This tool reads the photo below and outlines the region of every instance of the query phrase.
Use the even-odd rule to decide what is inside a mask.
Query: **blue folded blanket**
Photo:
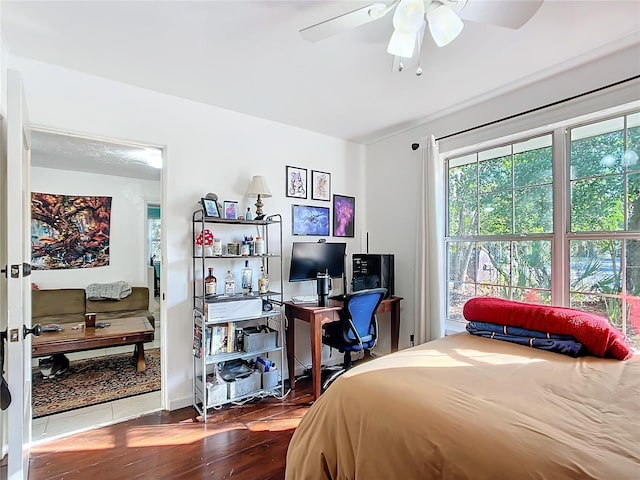
[[[469,321],[466,327],[467,331],[474,335],[500,340],[567,355],[574,357],[587,354],[582,344],[573,337],[568,335],[553,334],[516,327],[485,322],[473,321]]]

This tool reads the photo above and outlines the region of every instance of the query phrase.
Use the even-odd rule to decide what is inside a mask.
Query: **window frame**
[[[571,232],[571,130],[584,126],[623,117],[624,141],[627,142],[628,129],[627,116],[640,113],[640,105],[637,101],[632,103],[526,131],[448,151],[441,152],[439,158],[444,164],[443,172],[445,229],[444,240],[445,275],[444,279],[445,305],[446,318],[445,325],[447,331],[459,331],[464,329],[465,322],[450,318],[450,265],[448,253],[450,244],[462,242],[511,242],[535,240],[547,240],[551,242],[550,293],[552,305],[569,306],[573,292],[570,289],[570,245],[572,241],[609,239],[621,242],[621,272],[622,290],[616,297],[622,299],[622,331],[626,333],[626,294],[625,241],[631,239],[635,240],[640,239],[640,231]],[[537,234],[519,234],[479,235],[479,222],[476,235],[450,236],[449,199],[449,161],[476,153],[476,162],[479,166],[477,154],[486,150],[509,146],[536,138],[551,134],[552,146],[552,181],[553,229],[551,233]],[[476,168],[476,196],[479,203],[479,179],[480,169]],[[625,228],[628,228],[627,208],[625,205]],[[625,179],[628,174],[626,170],[622,175]],[[625,182],[624,191],[626,197],[627,187]],[[514,173],[512,184],[516,182]],[[510,287],[514,286],[512,281]]]

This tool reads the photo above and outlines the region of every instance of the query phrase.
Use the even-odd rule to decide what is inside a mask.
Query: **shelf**
[[[249,220],[231,219],[227,219],[216,217],[212,217],[204,216],[203,218],[202,210],[196,210],[193,215],[193,221],[199,222],[223,224],[251,225],[269,225],[282,223],[278,215],[267,216],[264,220]],[[273,219],[273,217],[278,217],[278,219]],[[267,220],[268,217],[271,220]]]
[[[205,303],[213,303],[213,300],[216,299],[242,300],[254,298],[260,298],[278,295],[279,296],[282,292],[271,291],[271,290],[266,293],[262,293],[242,294],[236,294],[233,296],[228,296],[220,294],[218,295],[209,295],[205,296]],[[202,295],[196,295],[195,298],[202,301]]]
[[[278,254],[251,255],[233,255],[225,254],[223,255],[204,255],[206,256],[198,255],[194,255],[193,259],[194,258],[199,259],[203,258],[208,259],[246,259],[253,258],[257,259],[274,258],[279,258],[282,256]]]
[[[269,319],[277,317],[281,315],[281,311],[271,311],[267,312],[263,312],[260,316],[254,316],[244,317],[229,319],[221,319],[217,320],[205,321],[204,324],[208,326],[213,325],[232,323],[245,322],[252,320],[256,320]],[[196,307],[195,309],[201,316],[202,320],[204,320],[204,314],[200,308]]]
[[[281,351],[283,347],[273,347],[265,349],[258,350],[251,352],[234,352],[215,355],[206,355],[205,360],[206,364],[213,364],[226,361],[237,359],[242,359],[251,358],[262,354]]]
[[[272,388],[266,389],[262,388],[253,392],[220,402],[207,405],[205,409],[209,409],[222,406],[230,403],[237,402],[253,397],[260,395],[270,394],[274,394],[277,389],[283,389],[283,383],[279,383]],[[201,405],[193,405],[198,411],[198,413],[203,414],[202,407]],[[200,391],[196,392],[199,394],[198,399],[202,401],[203,399],[203,395]]]

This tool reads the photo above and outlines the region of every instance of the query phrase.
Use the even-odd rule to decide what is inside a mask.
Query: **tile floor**
[[[32,420],[32,443],[38,443],[60,437],[137,417],[144,414],[159,410],[161,406],[161,392],[157,391],[111,402],[87,407],[44,417]],[[71,361],[86,358],[94,358],[98,356],[133,352],[133,346],[125,346],[67,354]],[[153,342],[145,344],[145,350],[160,347],[160,322],[156,320],[156,330]],[[35,358],[32,365],[37,366],[38,362]],[[155,316],[159,320],[159,312],[154,312]]]

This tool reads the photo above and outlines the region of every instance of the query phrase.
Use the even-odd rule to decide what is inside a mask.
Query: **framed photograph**
[[[307,199],[307,169],[290,166],[286,166],[286,187],[287,189],[286,196],[289,197]]]
[[[206,217],[214,217],[219,218],[220,214],[216,200],[206,198],[202,198],[201,200],[205,213]]]
[[[238,215],[238,202],[236,201],[224,201],[224,218],[227,219],[237,219]]]
[[[355,197],[339,195],[333,195],[333,236],[340,237],[354,237],[355,227]]]
[[[328,236],[330,231],[329,222],[330,224],[330,209],[327,207],[321,207],[301,205],[292,205],[292,235],[299,235],[322,236]]]
[[[330,173],[312,170],[312,200],[331,201],[330,193],[331,177]]]

